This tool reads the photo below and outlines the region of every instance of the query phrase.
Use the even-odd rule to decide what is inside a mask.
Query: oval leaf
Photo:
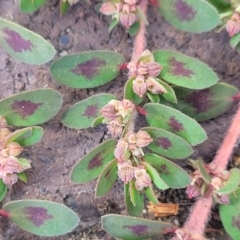
[[[3,210],[9,212],[9,219],[13,222],[19,227],[24,230],[41,236],[55,236],[65,234],[72,231],[79,223],[79,219],[76,213],[69,208],[61,204],[49,201],[37,200],[20,200],[18,201],[13,201],[8,203],[3,206]]]
[[[154,103],[159,103],[160,99],[159,95],[155,94],[150,93],[152,92],[147,91],[146,93],[150,101]]]
[[[189,143],[187,142],[182,138],[172,133],[165,130],[158,128],[151,127],[147,127],[140,129],[143,131],[147,131],[153,140],[147,147],[148,148],[154,152],[163,156],[164,156],[177,159],[181,159],[185,158],[189,156],[193,153],[193,150]]]
[[[219,79],[214,71],[204,63],[196,59],[180,53],[168,50],[159,50],[154,52],[154,57],[155,61],[162,65],[163,69],[161,72],[159,77],[164,80],[175,85],[180,86],[191,89],[202,89],[210,87],[217,83]]]
[[[143,163],[146,168],[148,174],[150,175],[152,180],[157,187],[161,190],[165,190],[169,188],[169,187],[161,178],[156,169],[149,164],[145,162]]]
[[[72,172],[71,173],[71,181],[78,183],[85,183],[95,179],[99,176],[102,171],[107,164],[114,159],[114,150],[116,146],[116,140],[112,139],[111,139],[102,143],[83,157],[78,162],[73,168]]]
[[[137,105],[138,105],[142,102],[143,98],[140,98],[138,95],[137,96],[133,90],[133,82],[134,78],[132,78],[128,80],[125,85],[124,92],[124,98],[129,100],[136,104]]]
[[[220,17],[218,11],[210,4],[204,0],[199,0],[195,1],[189,0],[161,0],[160,11],[164,18],[171,24],[175,27],[183,31],[191,32],[196,33],[205,32],[210,30],[214,28],[220,24]]]
[[[65,14],[69,8],[70,6],[69,2],[67,1],[61,0],[60,5],[60,14],[61,16]]]
[[[0,202],[4,199],[7,193],[7,187],[3,182],[1,178],[0,179]]]
[[[32,1],[26,0],[20,0],[20,10],[25,13],[30,13],[34,12],[44,5],[46,1],[47,0],[30,0]]]
[[[150,186],[145,188],[144,189],[145,193],[149,201],[153,203],[154,204],[159,204],[158,198],[157,197],[154,192],[152,186]]]
[[[100,111],[110,100],[115,99],[116,99],[116,96],[109,94],[98,94],[79,102],[75,104],[66,111],[61,118],[62,123],[66,126],[71,128],[80,129],[84,129],[92,126],[92,125],[96,118],[100,116],[101,115]]]
[[[157,80],[167,91],[167,93],[162,93],[161,96],[168,101],[173,103],[177,103],[177,99],[173,88],[171,87],[163,81],[162,81],[159,79],[154,79]]]
[[[25,28],[13,22],[8,21],[4,19],[0,18],[0,46],[9,54],[13,57],[25,63],[32,64],[43,64],[50,61],[54,56],[56,52],[54,48],[50,43],[40,36],[33,32],[32,32]]]
[[[58,92],[52,89],[48,89],[42,88],[44,89],[39,89],[27,91],[15,94],[10,97],[0,100],[0,115],[4,115],[8,123],[9,124],[15,126],[27,126],[40,124],[46,122],[57,114],[62,104],[62,95]]]
[[[77,54],[68,55],[61,58],[55,61],[52,65],[50,69],[51,74],[54,79],[58,82],[69,87],[86,89],[87,88],[92,88],[103,85],[109,82],[115,78],[118,74],[120,70],[120,66],[124,61],[123,57],[119,54],[109,51],[91,51]]]
[[[150,126],[162,128],[184,138],[187,141],[193,146],[201,143],[207,139],[207,136],[203,128],[194,120],[179,111],[167,106],[160,104],[152,103],[143,105],[146,112],[146,119]]]
[[[144,198],[142,193],[137,191],[135,187],[135,189],[131,187],[131,189],[130,188],[130,184],[124,184],[124,194],[125,204],[128,214],[132,216],[140,216],[144,207]],[[131,198],[132,196],[132,200]],[[130,192],[131,191],[131,194]]]
[[[231,108],[234,102],[234,96],[238,94],[238,89],[232,86],[225,83],[217,83],[211,88],[198,91],[193,91],[182,88],[174,88],[178,99],[178,104],[174,104],[167,102],[167,104],[175,108],[180,110],[182,112],[198,121],[204,121],[216,117],[220,115],[226,111]]]
[[[144,160],[149,164],[153,166],[158,172],[161,178],[169,187],[174,188],[183,188],[190,184],[191,179],[190,178],[187,172],[177,165],[170,161],[166,159],[155,154],[147,153],[144,156]]]
[[[164,234],[167,232],[174,231],[174,226],[170,223],[165,222],[148,220],[146,219],[127,216],[118,215],[114,214],[110,214],[103,216],[101,219],[103,229],[107,232],[113,237],[122,239],[127,240],[151,239],[155,237],[159,237],[159,236]]]
[[[221,220],[226,231],[232,238],[234,240],[239,240],[240,238],[240,224],[239,226],[240,218],[240,189],[238,189],[235,193],[231,195],[230,200],[230,204],[226,205],[221,205],[219,206],[220,216]]]
[[[115,159],[108,163],[108,164],[102,171],[98,179],[96,187],[96,191],[95,196],[98,197],[102,197],[106,195],[112,188],[117,179],[118,176],[117,171],[118,171],[117,164],[117,160]]]
[[[203,179],[207,184],[211,184],[212,179],[208,173],[205,167],[205,165],[203,161],[204,160],[199,159],[197,162],[197,166],[202,178],[203,178]]]
[[[230,174],[228,179],[225,183],[222,188],[217,191],[218,194],[229,194],[233,192],[239,187],[240,181],[240,169],[236,168],[232,168],[231,170],[230,168]]]

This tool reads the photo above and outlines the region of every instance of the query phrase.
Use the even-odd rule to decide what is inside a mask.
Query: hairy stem
[[[144,19],[140,19],[140,27],[138,32],[135,38],[133,52],[131,61],[136,62],[139,58],[144,50],[145,50],[146,42],[145,31],[146,33],[146,26],[144,21],[142,20]],[[143,15],[146,16],[148,1],[146,0],[141,0],[139,4],[139,7]]]
[[[216,173],[224,170],[227,165],[235,145],[240,136],[240,123],[239,125],[240,117],[240,105],[233,119],[230,127],[214,159],[210,165],[214,167]],[[202,235],[204,234],[205,226],[208,220],[213,203],[212,196],[212,192],[206,197],[200,197],[195,204],[189,218],[185,224],[183,228],[186,232],[197,233]],[[174,240],[179,239],[177,236],[171,239]]]
[[[1,209],[0,210],[0,216],[5,217],[9,217],[9,213]]]

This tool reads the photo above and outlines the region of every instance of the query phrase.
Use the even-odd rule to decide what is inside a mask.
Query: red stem
[[[226,168],[229,159],[231,155],[237,141],[240,136],[240,105],[233,119],[230,127],[214,159],[210,165],[214,167],[216,173],[222,171]],[[213,203],[212,196],[212,192],[206,197],[200,197],[195,204],[189,218],[182,229],[186,230],[188,232],[201,234],[202,235],[204,234],[205,226],[208,220]],[[180,239],[176,235],[172,240]]]
[[[0,216],[5,217],[9,217],[9,213],[1,209],[0,210]]]

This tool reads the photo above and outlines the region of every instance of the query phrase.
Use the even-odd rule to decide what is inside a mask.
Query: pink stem
[[[1,209],[0,210],[0,216],[5,217],[9,217],[9,213]]]
[[[136,63],[139,58],[144,50],[145,50],[146,42],[145,34],[146,30],[146,26],[143,20],[141,18],[140,20],[140,27],[138,32],[135,38],[134,45],[134,47],[131,61],[135,62]],[[142,12],[143,15],[146,16],[148,1],[146,0],[141,0],[139,4],[139,7]]]
[[[230,127],[217,154],[214,159],[210,165],[215,166],[215,173],[222,171],[226,168],[229,159],[232,153],[234,147],[240,135],[240,105],[234,117]],[[200,197],[195,204],[189,218],[185,224],[183,229],[192,233],[197,233],[202,235],[204,234],[205,226],[208,220],[213,203],[212,196],[212,192],[206,197]],[[172,240],[180,239],[176,235]]]

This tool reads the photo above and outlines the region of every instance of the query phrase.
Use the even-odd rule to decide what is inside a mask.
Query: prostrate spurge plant
[[[50,71],[55,80],[70,87],[81,88],[90,88],[102,85],[114,79],[125,65],[129,71],[129,78],[125,85],[123,99],[118,101],[115,96],[110,94],[98,94],[75,104],[64,113],[61,119],[64,125],[72,128],[81,129],[95,126],[101,123],[107,124],[108,131],[112,138],[102,143],[86,155],[74,166],[71,176],[72,181],[79,183],[84,183],[97,178],[96,197],[102,197],[108,193],[118,177],[124,182],[124,189],[125,203],[129,214],[133,216],[140,216],[144,205],[144,193],[152,203],[158,204],[158,200],[154,193],[153,184],[160,190],[164,190],[168,188],[182,188],[187,186],[187,193],[190,198],[200,196],[187,222],[183,228],[178,228],[169,223],[117,215],[107,215],[102,218],[103,228],[115,237],[125,239],[143,239],[170,232],[176,232],[176,239],[186,240],[191,239],[195,240],[204,239],[204,228],[213,200],[221,204],[220,212],[225,228],[235,240],[239,238],[239,211],[234,211],[237,207],[240,211],[239,180],[239,169],[225,170],[227,161],[234,145],[239,135],[240,129],[237,125],[239,118],[238,112],[227,137],[213,163],[209,165],[200,160],[192,162],[196,171],[189,177],[185,171],[171,161],[164,158],[181,159],[188,157],[193,153],[192,147],[206,140],[206,134],[196,120],[202,121],[218,116],[229,108],[235,100],[239,99],[238,90],[232,86],[222,83],[218,83],[218,77],[207,65],[194,58],[175,52],[167,50],[159,50],[152,52],[145,49],[145,29],[147,22],[147,10],[148,2],[144,0],[121,0],[119,1],[108,1],[98,6],[99,11],[106,15],[112,15],[113,19],[109,27],[109,32],[120,22],[131,36],[136,35],[132,57],[131,61],[127,65],[121,55],[110,51],[95,51],[69,55],[56,60],[51,66]],[[215,27],[225,27],[231,37],[230,45],[238,49],[240,38],[240,22],[239,17],[240,1],[208,0],[159,0],[160,12],[168,22],[181,30],[195,32],[201,32],[208,31]],[[51,59],[55,52],[51,45],[40,37],[17,25],[6,20],[0,19],[0,44],[13,56],[27,63],[40,64]],[[34,1],[28,5],[25,0],[21,0],[21,9],[26,12],[31,12],[39,8],[45,1]],[[150,127],[145,127],[138,130],[135,124],[139,113],[145,117]],[[76,2],[63,0],[60,7],[62,15],[70,5]],[[42,58],[36,55],[42,46],[46,51]],[[21,118],[12,119],[22,127]],[[34,103],[34,109],[40,107],[43,102]],[[44,45],[32,44],[36,41]],[[155,6],[158,2],[150,1]],[[233,136],[232,129],[237,129]],[[46,212],[46,219],[51,218]],[[170,107],[177,108],[183,112],[176,110]],[[9,151],[4,148],[4,154]],[[229,148],[226,142],[230,141]],[[28,211],[27,216],[32,216]]]

